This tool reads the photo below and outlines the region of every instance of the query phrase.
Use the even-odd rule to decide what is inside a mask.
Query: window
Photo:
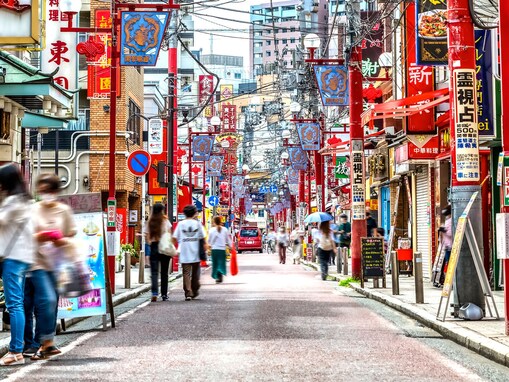
[[[241,79],[241,73],[234,73],[234,78],[237,79]]]
[[[296,28],[295,27],[291,27],[290,30],[290,32],[295,32],[296,30]]]
[[[287,44],[288,40],[287,39],[283,39],[282,42],[283,44]]]
[[[290,43],[295,43],[295,38],[291,38],[290,41]]]
[[[128,108],[129,114],[128,112],[129,117],[128,122],[126,129],[127,132],[131,132],[130,137],[131,142],[140,145],[141,117],[134,115],[140,115],[141,111],[139,106],[131,99],[129,99]]]
[[[282,31],[283,33],[287,33],[288,31],[288,29],[287,28],[283,28]]]
[[[11,125],[10,123],[11,113],[7,112],[6,112],[2,109],[0,109],[0,140],[6,141],[10,139],[10,129]]]
[[[257,36],[262,36],[263,34],[263,32],[261,31],[259,31],[254,34]]]
[[[266,57],[270,57],[271,56],[271,52],[270,51],[266,51]]]
[[[270,46],[271,44],[271,40],[267,40],[266,43],[267,46]]]
[[[278,39],[277,40],[276,38],[275,43],[277,46],[280,42],[280,40]]]

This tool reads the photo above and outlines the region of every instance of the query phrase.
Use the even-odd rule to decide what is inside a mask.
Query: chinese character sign
[[[374,24],[370,33],[363,39],[361,44],[362,52],[362,72],[364,77],[378,77],[381,71],[381,67],[378,62],[380,56],[384,50],[384,30],[382,21],[372,22],[380,18],[380,12],[362,12],[361,15],[362,20],[370,24]]]
[[[320,123],[297,123],[296,126],[298,134],[300,139],[301,145],[303,150],[320,150]]]
[[[493,79],[491,30],[475,30],[476,62],[476,84],[477,96],[478,118],[478,125],[479,135],[486,139],[488,137],[495,138],[495,132],[493,118],[493,111],[492,107],[493,103],[494,83]]]
[[[193,139],[192,143],[193,161],[205,161],[209,160],[213,145],[214,137],[210,136],[198,136]]]
[[[314,68],[317,82],[323,105],[326,106],[343,106],[348,105],[349,101],[348,88],[348,72],[346,66],[332,65],[316,65]]]
[[[76,89],[77,85],[77,55],[76,51],[77,39],[77,34],[73,33],[61,33],[59,28],[67,26],[67,16],[59,10],[59,1],[47,1],[45,19],[46,17],[46,47],[41,53],[41,71],[51,73],[58,69],[58,71],[54,78],[55,82],[66,89]]]
[[[289,161],[290,163],[292,168],[296,170],[306,170],[307,168],[308,162],[308,158],[306,153],[302,148],[296,147],[290,147],[289,149],[288,147]]]
[[[237,109],[236,105],[230,105],[224,104],[222,107],[222,126],[221,133],[228,132],[235,132],[236,130],[237,118]]]
[[[198,92],[198,101],[200,106],[202,106],[208,103],[209,97],[213,94],[214,88],[214,80],[212,75],[200,75],[199,77]]]
[[[165,12],[121,12],[121,24],[120,61],[121,65],[134,66],[154,66],[156,64],[164,34],[169,18],[169,13]]]
[[[361,220],[365,219],[365,187],[364,164],[364,159],[363,140],[352,140],[352,148],[351,155],[352,153],[351,164],[351,197],[352,219],[355,220]]]
[[[336,165],[334,169],[335,177],[337,179],[349,179],[350,177],[350,160],[349,156],[345,156],[343,157],[337,157],[336,160]]]
[[[454,122],[456,138],[455,142],[456,160],[457,180],[461,182],[474,181],[478,181],[480,177],[477,117],[476,84],[476,73],[474,69],[457,69],[453,71],[454,97]]]
[[[447,26],[447,4],[446,0],[416,0],[416,34],[417,56],[417,63],[423,65],[447,65],[448,59]],[[412,44],[409,40],[407,44]]]

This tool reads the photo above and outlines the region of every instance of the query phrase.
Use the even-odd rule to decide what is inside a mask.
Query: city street
[[[224,284],[216,285],[208,270],[203,276],[201,294],[197,300],[185,302],[180,279],[173,286],[169,302],[148,303],[149,295],[144,295],[117,308],[117,327],[106,332],[86,330],[76,333],[57,336],[64,349],[63,354],[45,362],[30,362],[21,367],[1,371],[8,380],[39,381],[97,380],[106,381],[318,381],[507,381],[508,370],[443,338],[435,332],[377,302],[369,300],[346,288],[338,287],[336,282],[322,282],[318,273],[298,264],[278,265],[277,255],[246,254],[239,255],[239,275],[226,277]]]

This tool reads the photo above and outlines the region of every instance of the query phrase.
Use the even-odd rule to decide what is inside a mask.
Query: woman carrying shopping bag
[[[232,243],[231,236],[226,228],[222,226],[221,217],[217,216],[213,219],[215,228],[212,228],[209,232],[208,242],[211,247],[212,267],[212,276],[216,281],[216,283],[223,283],[223,276],[227,275],[226,266],[226,251],[227,247],[232,248]]]
[[[335,255],[337,250],[335,244],[334,235],[330,227],[330,221],[324,221],[320,223],[319,229],[315,236],[315,239],[317,243],[317,254],[320,262],[321,274],[322,280],[326,280],[328,275],[329,262],[330,256]]]

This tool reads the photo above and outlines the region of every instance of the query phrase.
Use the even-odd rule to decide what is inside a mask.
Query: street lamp
[[[289,139],[291,138],[291,134],[290,130],[286,129],[284,130],[283,130],[282,134],[282,138],[285,139]]]
[[[75,15],[81,10],[82,5],[82,1],[80,0],[60,0],[59,5],[60,11],[68,16],[72,18]]]
[[[309,33],[311,34],[306,35],[303,40],[304,47],[309,51],[310,55],[310,59],[314,59],[316,50],[320,47],[320,45],[321,41],[319,36],[313,33]]]
[[[213,126],[215,131],[217,132],[219,127],[221,124],[221,119],[217,116],[213,116],[210,120],[210,124]]]
[[[289,155],[287,151],[283,151],[281,154],[281,159],[285,160],[289,159]]]
[[[248,165],[246,164],[245,163],[242,167],[242,169],[244,172],[248,172],[250,169]]]
[[[301,105],[297,102],[293,101],[295,102],[291,102],[289,106],[291,113],[296,114],[300,113],[301,109]]]

